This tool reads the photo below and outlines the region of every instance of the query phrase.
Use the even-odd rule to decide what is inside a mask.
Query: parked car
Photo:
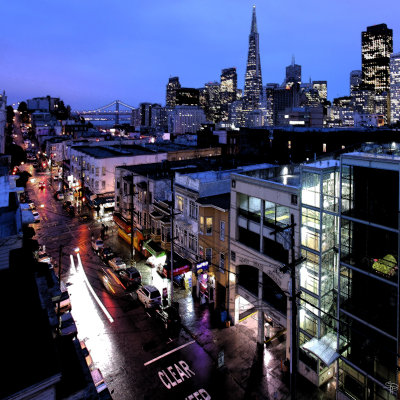
[[[64,194],[60,191],[56,191],[54,194],[54,198],[57,200],[64,200]]]
[[[161,305],[161,297],[160,293],[157,288],[151,285],[145,285],[137,291],[137,295],[139,300],[143,303],[146,308],[150,308]]]
[[[66,209],[67,209],[67,207],[71,206],[71,201],[65,201],[63,204],[63,208]]]
[[[35,203],[31,201],[31,202],[28,203],[29,206],[31,210],[36,210],[36,208]]]
[[[99,249],[99,255],[102,260],[107,263],[108,261],[109,260],[115,257],[115,255],[113,251],[110,247],[103,247]]]
[[[141,284],[142,278],[140,272],[134,267],[129,267],[129,268],[118,270],[118,274],[121,280],[126,286],[130,286],[134,284],[139,285]]]
[[[69,294],[66,286],[64,282],[62,281],[61,280],[60,288],[61,294],[54,302],[56,314],[58,311],[58,304],[60,304],[60,313],[63,313],[71,310],[71,304]]]
[[[94,238],[91,242],[92,247],[95,252],[97,252],[102,248],[104,247],[104,241],[99,238],[95,239]]]
[[[156,318],[160,320],[163,324],[166,330],[173,331],[177,331],[181,324],[181,318],[178,311],[175,307],[171,306],[168,306],[163,308],[158,308],[155,310],[155,314]]]
[[[127,266],[123,260],[119,257],[115,257],[111,259],[108,262],[111,268],[112,268],[115,270],[123,270],[127,268]]]
[[[32,212],[34,219],[35,224],[36,222],[40,222],[40,215],[37,211],[34,211]]]
[[[49,263],[51,263],[51,256],[50,256],[44,251],[42,250],[38,251],[38,252],[36,257],[38,262]]]
[[[76,336],[77,334],[77,328],[74,320],[71,313],[69,312],[68,312],[61,315],[59,321],[59,329],[62,336],[67,336],[71,335],[72,336]]]

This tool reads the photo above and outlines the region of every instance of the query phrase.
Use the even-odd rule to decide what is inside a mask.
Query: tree
[[[8,124],[12,124],[13,123],[14,111],[13,107],[10,104],[9,107],[8,105],[6,109],[7,117],[6,115],[7,121]]]
[[[18,111],[23,114],[23,113],[27,113],[28,112],[27,103],[23,101],[21,102],[20,103],[18,107]]]

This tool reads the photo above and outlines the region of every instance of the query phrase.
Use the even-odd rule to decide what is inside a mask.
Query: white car
[[[160,293],[157,288],[151,285],[146,285],[139,289],[137,292],[138,299],[143,303],[146,308],[149,308],[157,306],[157,305],[161,305],[161,297]]]
[[[62,193],[58,193],[57,196],[57,200],[64,200],[64,194]]]
[[[125,262],[119,257],[115,257],[108,261],[108,262],[110,266],[111,267],[115,270],[117,270],[126,269],[127,267]]]
[[[40,215],[37,211],[33,211],[32,213],[34,218],[34,222],[40,222]]]

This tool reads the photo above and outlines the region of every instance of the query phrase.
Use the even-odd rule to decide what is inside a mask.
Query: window
[[[191,219],[197,220],[198,218],[198,207],[194,200],[190,200],[189,203],[189,214]]]
[[[211,266],[212,262],[212,248],[206,248],[206,252],[205,259],[208,261]]]
[[[206,235],[212,235],[212,228],[213,218],[211,217],[206,217]]]
[[[99,181],[96,180],[95,183],[95,188],[98,189],[99,187]]]
[[[234,262],[236,261],[236,252],[232,251],[231,252],[231,261]]]
[[[204,258],[204,250],[203,246],[199,246],[199,256],[202,261]]]
[[[99,167],[96,167],[96,176],[99,176]]]
[[[121,181],[117,180],[116,185],[117,189],[120,189],[120,182]]]
[[[197,253],[197,237],[194,235],[190,233],[189,234],[189,249]]]
[[[200,233],[203,234],[204,234],[204,217],[202,216],[200,216]]]
[[[102,185],[102,189],[105,189],[106,185],[106,182],[104,181],[100,182],[102,183],[101,187]]]
[[[94,174],[94,166],[92,165],[91,169],[91,173]]]
[[[225,255],[224,253],[220,253],[220,259],[219,268],[221,273],[224,273],[225,271]]]
[[[106,169],[103,165],[102,170],[102,175],[105,176],[106,174]]]
[[[182,212],[183,212],[184,206],[184,200],[182,196],[177,195],[176,198],[177,209]]]
[[[220,241],[224,241],[225,237],[225,221],[220,221]]]

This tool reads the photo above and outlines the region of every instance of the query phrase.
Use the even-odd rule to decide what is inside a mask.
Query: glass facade
[[[301,295],[299,305],[299,359],[320,377],[333,365],[327,365],[312,352],[303,349],[304,344],[312,339],[318,342],[325,339],[333,333],[336,338],[337,291],[338,249],[338,240],[339,178],[339,163],[316,163],[301,167],[301,244],[303,261],[298,272]],[[332,352],[336,352],[336,343],[331,343]]]
[[[381,162],[369,167],[350,158],[342,160],[341,175],[340,254],[338,306],[340,355],[338,366],[338,389],[353,399],[387,399],[393,400],[397,397],[389,389],[398,386],[398,343],[399,321],[398,268],[397,264],[399,247],[398,217],[399,207],[399,183],[398,160],[392,158],[387,162]]]

